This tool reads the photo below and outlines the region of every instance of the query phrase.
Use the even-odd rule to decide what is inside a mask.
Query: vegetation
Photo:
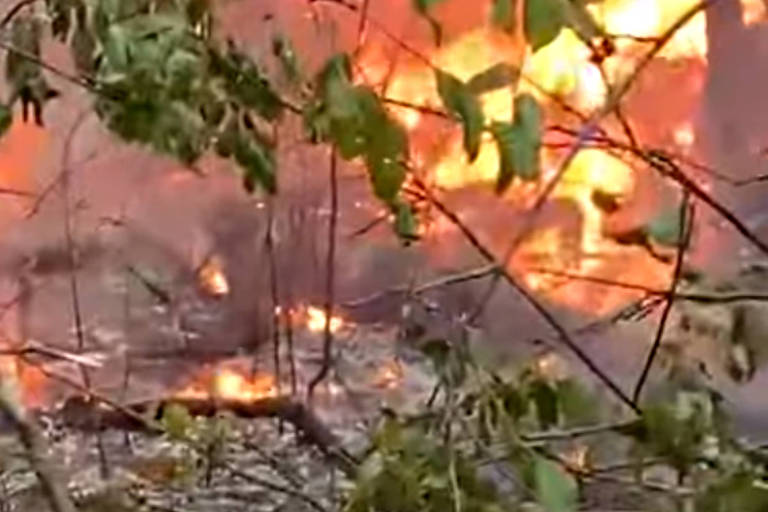
[[[626,394],[582,352],[568,333],[413,171],[408,134],[390,112],[387,100],[377,90],[354,79],[354,55],[343,53],[330,56],[312,77],[286,35],[275,35],[270,51],[281,72],[273,77],[237,43],[218,34],[212,6],[205,0],[44,0],[45,18],[27,9],[36,2],[23,1],[2,20],[9,42],[0,43],[7,53],[6,74],[11,94],[0,110],[0,129],[8,130],[16,104],[42,124],[46,105],[58,96],[45,77],[53,72],[91,92],[93,110],[115,136],[172,156],[191,168],[210,152],[236,163],[247,193],[277,195],[281,180],[275,129],[290,116],[301,119],[308,143],[330,147],[331,157],[363,163],[374,195],[390,212],[394,231],[405,244],[419,239],[419,203],[431,203],[464,233],[499,278],[521,292],[605,388],[595,393],[574,378],[548,374],[533,362],[511,376],[502,376],[476,362],[465,340],[430,339],[419,346],[432,365],[438,382],[434,401],[416,417],[386,410],[368,448],[358,458],[340,508],[347,511],[471,511],[533,510],[571,512],[583,506],[590,487],[613,484],[637,499],[632,510],[758,511],[768,509],[767,460],[763,447],[747,445],[732,434],[718,394],[702,385],[671,381],[660,399],[641,400],[645,379],[653,365],[677,287],[688,278],[684,264],[694,201],[710,205],[750,241],[761,247],[758,239],[705,191],[686,178],[671,155],[629,143],[602,139],[656,169],[682,190],[683,206],[654,220],[632,243],[656,242],[676,249],[672,288],[659,294],[665,303],[661,326],[634,395]],[[520,92],[514,98],[514,118],[506,122],[485,120],[478,95],[499,88],[516,86],[520,70],[499,64],[465,81],[434,66],[432,71],[444,109],[436,114],[459,123],[467,161],[477,159],[483,135],[491,135],[501,157],[495,187],[500,194],[515,182],[539,179],[543,108],[531,94]],[[599,62],[612,52],[613,38],[605,34],[581,1],[528,0],[520,10],[516,0],[492,0],[492,22],[510,34],[522,24],[524,37],[533,52],[547,47],[565,26],[575,31]],[[214,461],[222,459],[230,425],[222,418],[197,422],[184,409],[168,408],[160,424],[166,435],[190,448],[188,454],[215,450]],[[612,87],[605,106],[588,118],[573,139],[572,158],[604,118],[616,112],[637,73]],[[76,69],[70,73],[46,63],[41,44],[48,33],[70,49]],[[51,506],[58,510],[75,510],[44,466],[37,473],[48,484]],[[413,0],[439,43],[444,34],[433,11],[442,0]],[[584,453],[598,453],[610,445],[613,464],[592,462]],[[14,421],[22,434],[35,431],[19,412]],[[365,16],[365,6],[338,1],[339,6]],[[645,63],[662,47],[672,33],[659,37]],[[331,328],[326,324],[326,368],[330,361]],[[677,28],[706,6],[704,2],[686,14]],[[333,298],[330,291],[325,313],[332,312]],[[38,440],[25,445],[35,455]],[[623,409],[612,407],[617,398]]]

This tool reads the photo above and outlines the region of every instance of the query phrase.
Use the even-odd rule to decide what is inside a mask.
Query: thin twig
[[[617,432],[637,424],[637,420],[629,420],[627,421],[607,423],[575,428],[568,430],[552,430],[528,434],[524,434],[520,437],[525,441],[530,442],[560,441],[565,440],[569,440],[611,432]]]
[[[414,178],[415,182],[422,190],[431,203],[452,223],[459,229],[470,244],[479,252],[482,257],[499,269],[499,275],[528,302],[531,307],[536,310],[543,319],[557,334],[562,343],[604,384],[625,404],[634,411],[639,413],[639,408],[624,392],[579,346],[555,317],[539,302],[535,296],[522,285],[504,268],[500,265],[491,251],[479,240],[475,234],[458,216],[436,197],[418,178]]]
[[[335,267],[336,237],[338,210],[337,154],[334,148],[330,155],[330,191],[331,199],[329,223],[327,257],[326,266],[325,301],[324,309],[325,315],[323,353],[322,365],[318,372],[308,385],[308,396],[311,401],[315,386],[326,378],[330,369],[332,357],[333,332],[331,325],[335,299]]]
[[[768,243],[764,242],[729,209],[713,197],[690,178],[684,174],[665,152],[658,151],[645,151],[638,155],[663,176],[670,178],[714,210],[728,222],[741,235],[765,255],[768,255]]]
[[[389,295],[402,294],[418,295],[436,288],[458,284],[468,281],[484,278],[497,272],[500,268],[495,265],[488,265],[477,268],[441,277],[416,286],[410,285],[403,285],[386,289],[364,297],[342,303],[345,308],[354,308],[363,306]]]
[[[552,179],[547,183],[529,211],[526,222],[521,231],[513,240],[503,258],[502,263],[510,260],[519,247],[529,235],[533,229],[539,214],[574,159],[588,141],[599,128],[599,124],[601,120],[615,110],[642,72],[672,38],[677,31],[708,5],[709,1],[705,0],[695,5],[687,11],[668,29],[655,41],[652,47],[643,57],[627,78],[613,90],[603,106],[590,116],[579,130],[576,139],[569,150],[561,161]],[[477,318],[482,312],[494,293],[501,275],[492,280],[484,297],[470,317],[471,320]]]
[[[13,5],[0,21],[0,30],[5,29],[21,11],[23,8],[36,2],[38,0],[21,0],[14,5]]]
[[[680,282],[685,256],[692,237],[694,214],[694,208],[690,201],[690,192],[683,190],[683,204],[679,227],[680,239],[671,283],[669,289],[669,293],[661,315],[653,343],[647,357],[642,371],[634,389],[632,401],[637,405],[643,388],[661,344],[666,326],[674,301],[675,292]]]
[[[281,307],[280,301],[277,264],[276,260],[274,242],[274,204],[272,198],[267,198],[267,222],[265,238],[265,244],[268,256],[270,292],[272,304],[271,313],[272,324],[273,358],[276,385],[278,394],[281,394],[280,341],[280,317],[279,312]],[[254,353],[254,360],[258,357]]]
[[[585,281],[606,286],[638,291],[651,295],[665,298],[671,295],[668,289],[658,289],[639,284],[623,282],[595,276],[585,275],[544,268],[533,268],[526,271],[575,280]],[[768,294],[753,292],[711,293],[681,292],[677,291],[674,295],[674,300],[711,304],[721,304],[737,302],[768,302]]]

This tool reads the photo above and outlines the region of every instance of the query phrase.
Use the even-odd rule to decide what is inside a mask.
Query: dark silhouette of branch
[[[686,24],[697,14],[707,7],[710,1],[704,0],[693,6],[682,15],[662,34],[658,38],[626,79],[615,88],[611,88],[609,96],[603,106],[592,114],[584,123],[576,135],[575,140],[559,165],[552,179],[547,183],[529,211],[526,222],[521,232],[513,239],[501,262],[509,261],[519,247],[530,234],[534,227],[541,210],[548,200],[571,163],[587,142],[593,138],[595,132],[601,131],[599,125],[603,118],[614,112],[636,81],[639,76],[677,32],[682,27]],[[470,320],[476,319],[482,312],[492,297],[501,277],[501,274],[492,280],[484,297],[470,316]]]
[[[668,289],[660,289],[648,287],[640,284],[623,282],[599,277],[566,272],[542,268],[533,268],[526,271],[574,280],[584,281],[606,286],[638,291],[654,296],[667,297],[670,293]],[[750,301],[759,302],[768,302],[768,294],[751,292],[734,292],[712,293],[686,292],[674,292],[674,299],[685,301],[709,304],[719,304]]]
[[[363,306],[389,295],[403,294],[418,295],[439,287],[448,286],[472,280],[480,279],[498,272],[498,267],[494,265],[488,265],[482,267],[440,277],[422,284],[414,286],[410,285],[403,285],[386,289],[364,297],[342,303],[342,306],[349,308],[354,308]]]
[[[478,251],[481,256],[498,269],[499,275],[514,289],[518,292],[555,332],[563,344],[618,398],[635,412],[640,413],[639,408],[624,392],[590,357],[575,341],[560,323],[533,294],[517,281],[504,267],[500,265],[493,253],[480,241],[476,235],[458,216],[433,194],[420,179],[414,177],[414,181],[421,189],[429,201],[452,223],[459,229],[470,244]]]
[[[694,208],[690,201],[690,194],[688,190],[683,190],[683,213],[680,219],[679,227],[680,239],[671,282],[666,302],[662,311],[653,343],[647,357],[642,371],[634,389],[632,400],[637,405],[646,381],[660,347],[666,326],[674,301],[674,296],[680,281],[686,252],[689,246],[692,236],[694,217]]]
[[[335,281],[336,237],[338,213],[338,181],[337,176],[338,158],[335,150],[331,150],[330,159],[330,210],[326,270],[326,282],[324,310],[325,314],[323,352],[323,359],[321,367],[318,372],[308,385],[308,398],[311,400],[315,387],[327,377],[332,361],[333,332],[331,328],[331,324],[335,299]]]
[[[265,238],[265,243],[268,259],[270,292],[272,305],[271,312],[271,324],[273,347],[273,361],[277,390],[280,395],[281,370],[280,361],[280,316],[278,312],[281,308],[279,291],[278,273],[274,243],[274,203],[272,198],[267,198],[267,224]],[[254,366],[257,358],[256,354],[254,354]]]
[[[21,11],[25,7],[30,5],[36,2],[38,0],[21,0],[14,5],[13,5],[0,21],[0,30],[5,29]]]
[[[686,175],[668,155],[662,151],[653,150],[640,152],[639,156],[663,176],[667,177],[678,183],[686,190],[713,209],[721,216],[745,238],[764,254],[768,256],[768,244],[762,240],[740,220],[736,214],[714,198]]]

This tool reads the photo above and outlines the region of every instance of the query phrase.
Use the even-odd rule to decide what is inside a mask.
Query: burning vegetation
[[[531,505],[560,512],[605,509],[606,504],[589,505],[589,492],[602,496],[607,473],[625,496],[630,486],[652,489],[665,497],[643,496],[645,509],[725,510],[748,502],[766,508],[764,447],[738,440],[720,424],[720,396],[703,377],[747,384],[758,375],[765,313],[764,303],[764,268],[755,264],[737,275],[739,286],[706,276],[697,266],[720,257],[727,227],[765,257],[768,244],[722,197],[735,191],[745,210],[756,207],[738,192],[761,182],[768,126],[763,120],[738,128],[747,107],[722,108],[717,96],[729,86],[722,77],[735,47],[766,58],[766,1],[602,0],[488,0],[486,10],[463,0],[326,1],[291,7],[288,2],[237,3],[71,0],[21,3],[8,11],[7,103],[0,103],[0,194],[9,199],[0,210],[0,226],[10,251],[0,258],[0,333],[7,346],[0,356],[0,381],[19,385],[19,398],[0,389],[0,407],[20,434],[52,510],[73,512],[73,498],[62,478],[46,467],[48,448],[36,420],[62,417],[67,428],[94,433],[101,473],[108,481],[113,444],[111,430],[159,436],[181,451],[153,482],[177,478],[181,467],[202,488],[245,480],[288,498],[272,510],[510,510]],[[266,480],[243,469],[253,428],[239,419],[278,418],[259,442],[289,439],[282,425],[288,422],[323,460],[341,470],[343,483],[322,497],[306,472],[283,467],[288,452],[259,454],[270,475]],[[63,114],[52,106],[71,100],[70,85],[92,94],[84,117],[72,121],[64,138],[55,127]],[[262,20],[270,42],[251,49],[238,19]],[[650,347],[609,330],[632,319],[644,333],[654,318]],[[53,170],[45,158],[53,135],[66,141]],[[591,354],[601,350],[601,362],[622,351],[631,359],[605,370]],[[131,143],[138,165],[126,165],[114,138]],[[49,48],[71,50],[71,63],[47,63]],[[109,155],[108,174],[82,146]],[[184,166],[184,174],[163,158],[145,157],[141,148],[173,158]],[[499,282],[515,293],[514,301],[494,293]],[[750,92],[768,83],[756,71]],[[500,474],[514,474],[514,492]],[[200,258],[200,232],[208,252]],[[573,329],[569,316],[586,322]]]

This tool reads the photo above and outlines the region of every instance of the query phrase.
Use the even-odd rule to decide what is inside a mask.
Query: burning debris
[[[218,365],[214,368],[206,368],[202,370],[191,379],[191,383],[173,395],[179,398],[210,398],[248,402],[256,401],[264,398],[277,396],[277,389],[275,376],[265,373],[257,373],[249,376],[245,370],[243,360]]]
[[[224,271],[223,264],[219,257],[215,256],[209,256],[200,267],[197,274],[200,288],[209,295],[215,297],[221,297],[230,294],[230,286]]]
[[[326,324],[330,323],[329,327],[331,332],[338,332],[344,325],[343,320],[337,316],[331,316],[329,319],[322,309],[312,306],[308,306],[305,310],[306,325],[309,330],[313,332],[320,332],[324,331]]]

